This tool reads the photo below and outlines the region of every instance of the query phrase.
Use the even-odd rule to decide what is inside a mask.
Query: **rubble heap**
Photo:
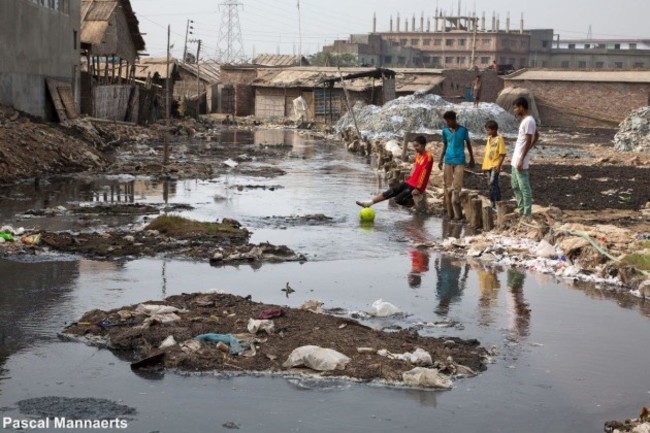
[[[633,151],[638,152],[650,150],[650,105],[639,109],[631,113],[619,126],[619,130],[615,136],[614,141],[616,150],[623,152]]]
[[[458,114],[458,122],[467,128],[475,136],[485,136],[484,126],[487,120],[495,120],[499,125],[500,132],[507,135],[516,134],[519,126],[516,118],[496,104],[490,103],[480,103],[478,109],[470,103],[453,104],[436,95],[413,94],[393,100],[380,107],[357,102],[353,108],[357,123],[362,134],[371,139],[401,137],[404,132],[419,133],[438,133],[446,126],[442,115],[447,111],[452,110]],[[340,132],[350,128],[354,128],[354,121],[349,111],[336,124],[336,131]]]

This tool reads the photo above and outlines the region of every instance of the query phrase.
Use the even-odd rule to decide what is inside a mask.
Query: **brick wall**
[[[443,70],[443,75],[446,79],[441,85],[441,96],[445,99],[454,102],[464,101],[466,89],[471,88],[471,84],[478,72],[471,70]],[[480,72],[482,83],[481,102],[495,102],[498,95],[504,87],[503,79],[497,75],[495,71],[488,70]]]
[[[523,87],[532,91],[538,106],[542,124],[549,126],[576,127],[611,127],[625,119],[630,112],[649,103],[650,83],[605,83],[583,82],[541,81],[512,81],[507,83],[508,87]]]

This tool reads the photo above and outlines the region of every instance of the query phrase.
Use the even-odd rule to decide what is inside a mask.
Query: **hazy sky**
[[[526,28],[552,28],[564,38],[585,38],[591,25],[593,38],[650,38],[650,0],[550,0],[531,2],[509,0],[475,1],[461,0],[461,11],[470,13],[475,10],[479,16],[485,11],[488,28],[493,10],[500,15],[503,29],[507,12],[511,14],[511,28],[519,29],[519,19],[523,12]],[[378,31],[388,30],[390,15],[412,18],[414,13],[419,20],[420,15],[433,16],[437,4],[442,10],[458,12],[458,0],[430,1],[406,0],[300,0],[302,32],[302,53],[307,54],[319,51],[322,45],[336,39],[345,39],[351,33],[365,33],[371,31],[373,11],[377,13]],[[218,5],[223,0],[130,0],[140,22],[140,29],[144,33],[148,52],[153,56],[165,56],[167,23],[171,25],[172,53],[181,57],[187,19],[194,19],[194,37],[203,40],[202,58],[215,58],[222,13],[226,9]],[[297,0],[240,0],[239,15],[245,55],[272,53],[294,54],[299,50]],[[197,45],[191,44],[187,50],[195,53]]]

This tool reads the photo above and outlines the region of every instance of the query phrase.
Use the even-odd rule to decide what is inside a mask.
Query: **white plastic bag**
[[[385,150],[392,153],[394,157],[400,157],[402,153],[401,147],[397,141],[395,140],[389,140],[385,145]]]
[[[268,335],[274,332],[274,322],[271,320],[257,320],[251,318],[248,323],[247,328],[250,333],[255,334],[261,330],[267,332]]]
[[[430,388],[451,389],[453,385],[450,379],[446,376],[440,374],[437,369],[432,369],[420,367],[417,367],[413,369],[403,373],[402,378],[406,385]]]
[[[161,349],[165,349],[176,345],[177,343],[173,336],[174,335],[170,335],[160,344],[159,348]]]
[[[372,303],[372,309],[369,313],[374,316],[379,317],[385,317],[400,313],[402,311],[394,305],[388,302],[383,301],[381,298],[376,301]]]
[[[344,370],[350,359],[350,358],[334,350],[312,345],[307,345],[296,348],[292,351],[287,360],[283,363],[283,367],[288,368],[300,366],[304,366],[319,371]]]
[[[545,240],[541,240],[533,252],[535,256],[545,258],[550,258],[556,254],[555,247]]]

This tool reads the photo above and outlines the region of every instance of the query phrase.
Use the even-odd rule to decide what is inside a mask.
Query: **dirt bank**
[[[252,233],[241,227],[240,223],[231,219],[224,219],[220,222],[210,223],[195,221],[173,216],[160,216],[145,226],[134,230],[115,229],[87,232],[52,232],[37,230],[16,234],[13,242],[3,241],[0,245],[0,255],[41,254],[47,250],[70,254],[77,254],[88,258],[101,259],[137,258],[147,256],[164,256],[208,261],[213,265],[265,262],[303,261],[307,259],[284,245],[278,246],[267,243],[251,244],[248,241]],[[90,214],[93,210],[106,215],[159,213],[155,207],[139,205],[119,205],[113,206],[84,207],[76,209],[84,216]]]
[[[99,171],[107,165],[107,159],[98,148],[96,143],[82,137],[78,131],[55,124],[43,122],[37,119],[23,115],[13,110],[0,106],[0,183],[7,183],[22,178],[35,177],[50,173],[70,173],[90,170]]]
[[[161,353],[160,346],[171,335],[177,343],[161,351],[165,354],[147,369],[174,368],[184,371],[249,371],[285,374],[295,373],[294,369],[282,366],[292,351],[300,346],[313,345],[332,349],[351,358],[344,369],[321,372],[326,376],[345,376],[366,381],[379,380],[401,383],[403,373],[415,367],[418,362],[405,361],[378,354],[379,350],[384,349],[393,354],[412,352],[419,348],[431,354],[431,362],[423,362],[422,366],[434,367],[447,376],[466,376],[484,370],[487,354],[476,340],[467,341],[455,338],[442,339],[418,336],[415,332],[406,330],[390,333],[375,330],[355,321],[307,310],[258,303],[245,298],[227,294],[184,294],[167,298],[164,302],[148,302],[147,304],[165,305],[179,309],[166,323],[160,323],[145,314],[137,314],[144,308],[133,305],[110,311],[92,310],[65,329],[63,335],[84,338],[97,344],[104,344],[118,355],[130,360],[139,360]],[[196,341],[194,337],[208,333],[231,334],[255,347],[237,355],[232,354],[233,343],[225,353],[214,343]],[[257,319],[264,312],[273,314],[274,331],[268,333],[259,331],[256,336],[248,329],[249,319]],[[319,309],[317,302],[310,308]]]

